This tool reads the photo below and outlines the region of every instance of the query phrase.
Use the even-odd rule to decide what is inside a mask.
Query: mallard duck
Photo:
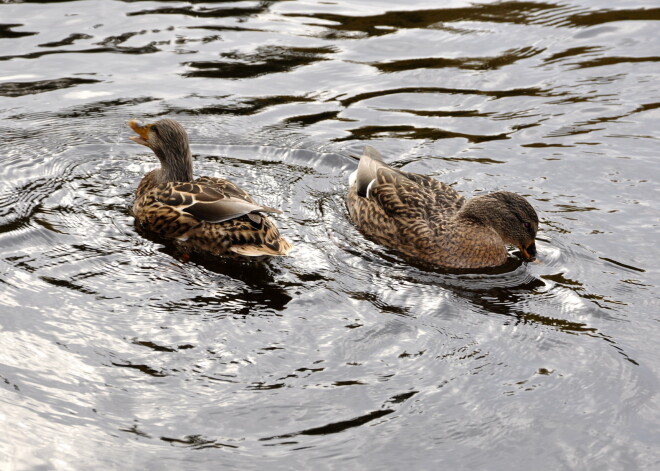
[[[172,239],[182,248],[218,255],[266,256],[286,255],[293,246],[281,236],[273,222],[265,213],[282,213],[278,210],[257,204],[247,192],[227,180],[211,177],[203,177],[193,180],[192,156],[187,134],[180,124],[170,119],[162,119],[152,124],[142,125],[132,119],[128,124],[138,135],[129,138],[135,142],[148,147],[156,154],[160,162],[160,168],[148,172],[142,179],[137,189],[133,212],[137,222],[145,229],[167,239]]]
[[[350,176],[347,205],[350,216],[357,227],[366,237],[396,251],[413,260],[437,267],[464,269],[494,267],[504,264],[508,256],[506,244],[516,246],[527,260],[536,256],[535,240],[539,221],[536,211],[525,198],[514,193],[502,191],[466,199],[450,186],[427,176],[403,171],[389,167],[376,149],[367,145],[355,172]]]

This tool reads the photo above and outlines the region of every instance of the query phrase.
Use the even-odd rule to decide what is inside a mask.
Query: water
[[[655,2],[467,3],[368,1],[121,2],[2,3],[0,10],[0,408],[2,469],[416,469],[657,469],[660,461],[658,202],[659,10]],[[541,215],[540,264],[524,264],[514,258],[504,269],[481,274],[428,272],[365,240],[348,221],[343,199],[353,159],[366,143],[375,146],[396,166],[451,182],[465,195],[504,189],[526,195]],[[166,116],[180,120],[190,133],[197,175],[225,176],[244,186],[263,204],[284,209],[276,223],[296,247],[292,256],[260,264],[196,258],[185,263],[175,251],[137,233],[128,209],[139,178],[156,163],[149,151],[129,141],[128,119],[154,120]]]

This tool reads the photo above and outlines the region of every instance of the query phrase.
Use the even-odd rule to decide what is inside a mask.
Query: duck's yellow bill
[[[147,145],[148,139],[148,133],[150,125],[141,125],[138,121],[134,120],[130,120],[128,123],[131,128],[139,135],[139,137],[133,136],[128,138],[139,144]]]

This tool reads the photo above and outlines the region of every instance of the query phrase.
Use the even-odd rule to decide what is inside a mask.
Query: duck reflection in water
[[[411,260],[439,268],[460,269],[474,269],[500,266],[507,262],[508,255],[506,245],[513,245],[519,249],[524,259],[529,260],[536,256],[535,242],[539,221],[536,211],[526,199],[519,195],[509,192],[497,192],[466,199],[450,186],[427,176],[403,171],[389,167],[376,149],[366,146],[356,171],[350,176],[347,206],[351,219],[360,231],[368,238],[400,253]]]

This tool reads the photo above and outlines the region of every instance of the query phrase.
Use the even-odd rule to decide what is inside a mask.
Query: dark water
[[[660,465],[660,314],[659,225],[660,9],[654,1],[519,2],[491,3],[408,1],[93,2],[2,2],[0,17],[0,468],[5,469],[606,469],[657,469]],[[342,199],[355,154],[367,143],[376,147],[396,166],[437,176],[467,195],[505,189],[526,195],[541,214],[540,264],[511,263],[502,273],[446,274],[423,271],[364,240],[348,221]],[[246,187],[261,203],[284,209],[277,224],[296,247],[293,256],[253,265],[196,259],[184,264],[175,252],[136,233],[128,207],[140,176],[156,164],[148,150],[129,142],[128,118],[151,120],[164,116],[178,118],[191,133],[197,175],[226,176]]]

